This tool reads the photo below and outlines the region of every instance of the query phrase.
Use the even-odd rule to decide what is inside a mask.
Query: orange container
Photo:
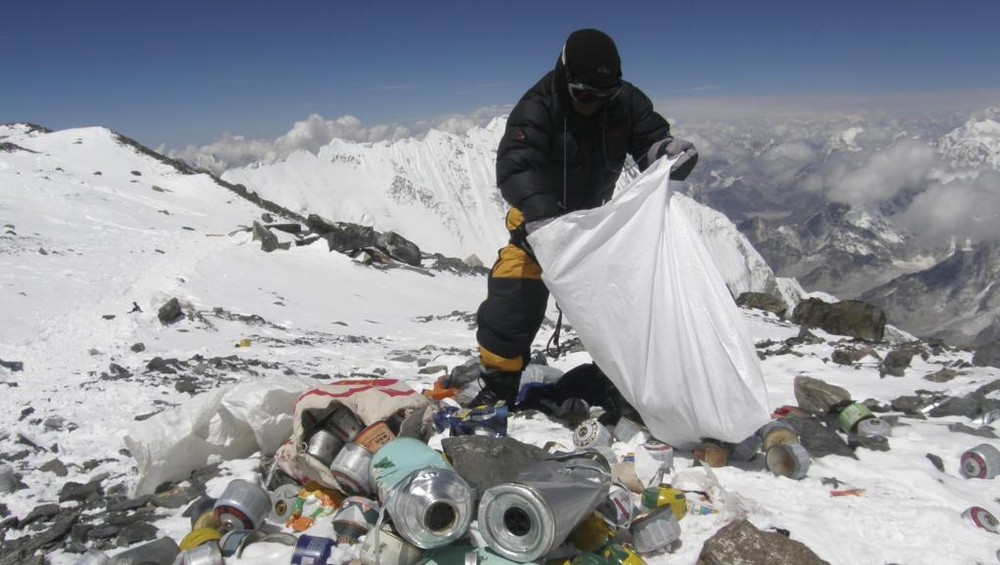
[[[445,398],[453,398],[457,393],[459,389],[445,387],[444,382],[447,377],[443,376],[436,380],[431,390],[424,390],[423,394],[430,399],[437,401],[439,401]]]

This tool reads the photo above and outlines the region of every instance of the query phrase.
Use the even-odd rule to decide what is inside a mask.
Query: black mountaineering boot
[[[492,406],[499,402],[503,401],[509,410],[513,410],[520,386],[521,372],[502,372],[482,373],[480,377],[483,387],[475,397],[469,402],[468,407],[485,406]]]

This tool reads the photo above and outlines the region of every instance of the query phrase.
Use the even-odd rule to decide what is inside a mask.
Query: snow
[[[43,134],[0,125],[0,139],[36,152],[0,151],[0,360],[24,362],[23,372],[0,368],[0,454],[24,450],[21,436],[45,448],[11,464],[29,488],[2,496],[12,515],[23,517],[39,504],[57,501],[62,484],[110,474],[107,484],[135,484],[135,461],[121,453],[124,435],[136,426],[135,416],[181,409],[205,398],[176,391],[169,377],[139,378],[149,359],[230,356],[274,363],[214,385],[215,390],[239,383],[295,379],[314,384],[311,375],[383,374],[408,381],[416,389],[428,387],[439,374],[419,372],[426,365],[457,365],[474,355],[474,330],[468,318],[485,295],[485,279],[411,269],[380,270],[362,265],[319,244],[264,254],[245,229],[262,212],[203,175],[186,175],[118,143],[107,129],[89,128]],[[799,482],[771,476],[756,463],[713,470],[726,495],[723,514],[684,517],[682,545],[675,553],[648,557],[650,565],[695,563],[703,542],[735,516],[745,516],[760,528],[784,528],[830,563],[974,564],[996,562],[1000,536],[978,529],[959,515],[976,504],[1000,516],[1000,478],[973,481],[960,476],[960,453],[983,442],[1000,447],[1000,441],[948,431],[947,423],[977,424],[961,417],[902,419],[890,438],[891,452],[858,451],[858,460],[835,456],[813,460],[807,477]],[[922,390],[962,395],[999,377],[996,369],[964,367],[953,381],[937,385],[922,376],[970,360],[969,352],[953,351],[914,361],[903,377],[880,378],[876,360],[868,356],[853,368],[830,362],[833,344],[847,339],[816,332],[824,343],[795,347],[799,355],[769,355],[761,362],[771,408],[794,403],[793,377],[804,374],[847,388],[856,400],[871,398],[884,402]],[[509,435],[540,446],[552,440],[571,446],[571,429],[538,414],[511,418]],[[742,312],[754,342],[776,342],[760,351],[772,351],[800,329],[761,311]],[[219,496],[231,478],[251,478],[257,457],[224,462],[224,476],[209,482],[209,495]],[[325,198],[322,172],[315,172],[301,185],[287,184],[306,209]],[[197,317],[164,327],[157,319],[157,308],[172,296]],[[190,526],[178,508],[156,524],[163,534],[181,540]],[[257,547],[257,558],[228,559],[227,563],[287,562],[288,548]],[[69,477],[58,478],[37,468],[56,456],[69,467]],[[676,464],[689,480],[701,476],[688,454],[677,453]],[[551,362],[564,371],[590,359],[580,351]],[[112,362],[137,374],[126,380],[101,380]],[[56,429],[33,422],[58,415],[77,427]],[[352,549],[338,548],[334,562],[345,562],[358,556]],[[859,496],[831,497],[834,488],[863,489]],[[53,554],[54,565],[74,563],[75,555]],[[225,313],[263,318],[253,325]],[[942,458],[945,470],[937,471],[927,454]],[[618,443],[615,452],[626,454],[636,446]],[[549,335],[544,328],[535,345],[542,348]],[[242,337],[252,340],[249,348],[233,347]],[[429,187],[438,172],[424,170]],[[834,487],[821,481],[831,476],[842,484]],[[376,224],[377,208],[365,211]],[[144,343],[145,351],[131,351],[135,343]],[[884,356],[890,344],[876,346]],[[323,535],[322,525],[309,534]]]

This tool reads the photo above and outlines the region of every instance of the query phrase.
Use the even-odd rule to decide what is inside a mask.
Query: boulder
[[[1000,342],[994,341],[977,348],[973,356],[973,364],[977,366],[987,366],[1000,368]]]
[[[269,229],[255,220],[252,227],[253,239],[261,242],[261,249],[265,252],[271,252],[280,248],[280,245],[277,236],[272,233]]]
[[[888,375],[898,377],[904,376],[906,370],[910,365],[912,359],[916,352],[908,349],[892,350],[887,354],[880,367],[880,372],[884,375]]]
[[[745,308],[752,308],[774,313],[780,318],[784,318],[787,311],[787,306],[783,299],[769,294],[757,292],[744,292],[737,297],[736,302],[738,306]]]
[[[802,543],[791,539],[782,533],[761,531],[746,519],[739,519],[724,527],[704,543],[696,565],[815,565],[828,564]]]
[[[807,412],[815,414],[826,414],[834,407],[851,401],[851,393],[843,388],[815,378],[799,375],[794,378],[794,394],[799,407]]]
[[[391,257],[399,261],[412,266],[420,266],[422,257],[421,252],[417,245],[394,232],[385,232],[377,236],[377,246]]]
[[[452,464],[456,472],[480,493],[493,486],[512,480],[514,476],[534,462],[548,458],[549,454],[541,448],[507,437],[467,436],[458,436],[442,439],[442,448],[447,458]]]
[[[836,425],[827,425],[813,417],[805,418],[789,416],[782,420],[792,426],[799,437],[800,442],[812,458],[819,458],[829,455],[841,455],[847,457],[856,458],[851,448],[836,431]]]
[[[158,311],[158,320],[164,325],[168,325],[177,321],[183,317],[183,312],[177,298],[173,297],[161,306]]]
[[[848,300],[831,304],[815,298],[809,298],[799,303],[795,308],[792,315],[792,322],[808,327],[816,327],[831,334],[847,336],[869,340],[882,340],[885,330],[886,316],[883,310],[871,304],[855,300]]]

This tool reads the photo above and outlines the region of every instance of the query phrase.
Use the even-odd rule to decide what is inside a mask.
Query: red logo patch
[[[515,139],[518,141],[523,141],[527,138],[523,130],[518,130],[516,134],[515,135]]]

